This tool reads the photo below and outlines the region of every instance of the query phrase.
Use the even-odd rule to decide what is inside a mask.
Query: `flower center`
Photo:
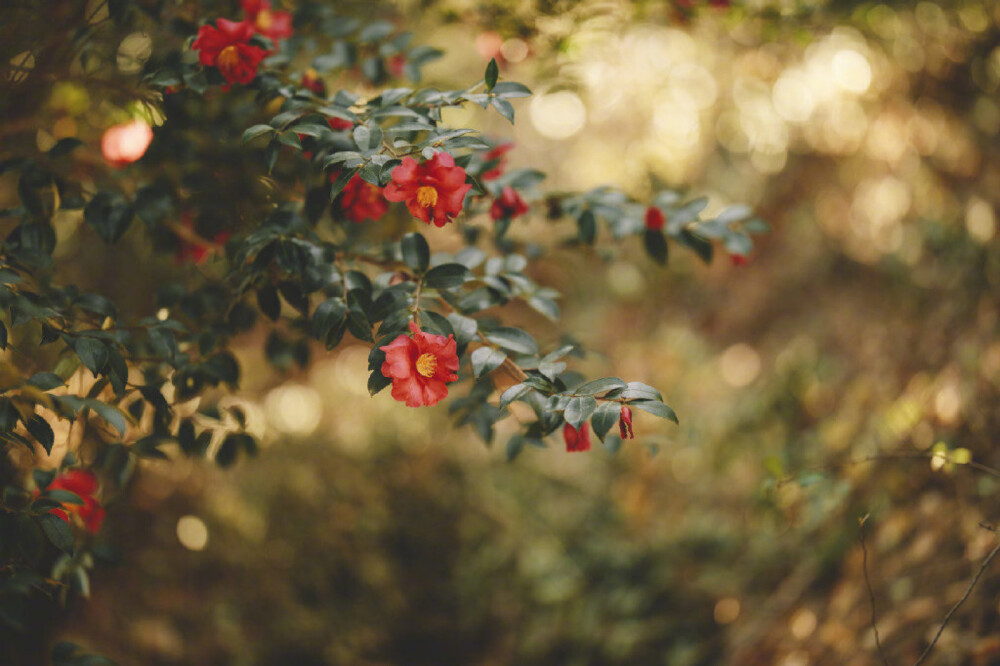
[[[430,353],[424,353],[419,356],[416,361],[416,368],[419,374],[428,378],[432,377],[436,371],[438,362],[437,357]]]
[[[438,198],[438,192],[433,186],[420,186],[417,191],[417,202],[423,207],[427,208],[436,206]]]
[[[269,10],[265,9],[259,12],[256,19],[256,27],[262,31],[267,31],[273,24],[273,18],[272,14]]]
[[[235,45],[231,45],[224,48],[219,54],[216,61],[217,67],[220,69],[230,69],[234,67],[238,64],[240,58],[238,49]]]

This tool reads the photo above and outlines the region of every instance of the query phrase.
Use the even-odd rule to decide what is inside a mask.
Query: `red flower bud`
[[[506,166],[506,153],[514,148],[514,143],[507,143],[498,145],[483,153],[482,158],[485,163],[496,162],[494,166],[480,174],[479,178],[482,181],[492,180],[500,177],[503,173]]]
[[[623,405],[620,412],[619,425],[621,439],[634,439],[634,435],[632,425],[632,410],[627,405]]]
[[[739,267],[745,265],[749,262],[749,257],[745,255],[734,254],[730,256],[730,260],[733,266]]]
[[[666,219],[662,211],[658,208],[654,206],[650,206],[645,213],[645,225],[648,230],[659,231],[663,229]]]
[[[316,70],[310,67],[303,73],[301,85],[316,95],[324,98],[326,94],[326,86],[324,81]]]
[[[567,422],[564,427],[563,434],[567,452],[589,451],[591,447],[589,422],[585,422],[577,429]]]

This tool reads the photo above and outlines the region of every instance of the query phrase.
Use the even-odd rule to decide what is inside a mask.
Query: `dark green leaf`
[[[391,384],[392,380],[383,375],[380,369],[376,369],[370,373],[367,384],[368,391],[371,396],[375,395]]]
[[[573,389],[572,393],[576,395],[595,395],[607,392],[613,389],[625,389],[628,385],[622,379],[611,377],[605,377],[584,384]]]
[[[430,257],[430,252],[429,247],[424,237],[419,233],[407,233],[401,240],[401,250],[403,259],[410,268],[417,272],[422,272],[428,268]]]
[[[79,337],[74,343],[74,349],[83,364],[96,376],[104,367],[108,360],[109,354],[107,346],[101,341],[93,338],[85,337]]]
[[[275,132],[274,128],[266,124],[256,124],[245,130],[242,136],[242,142],[244,143],[248,142],[257,137]]]
[[[506,407],[511,403],[528,393],[532,389],[527,383],[520,383],[512,386],[505,390],[501,395],[499,399],[498,407],[502,409]]]
[[[83,141],[74,137],[59,139],[56,144],[48,151],[48,157],[54,159],[66,155],[73,151],[76,148],[83,145]]]
[[[426,287],[438,289],[442,289],[453,288],[459,286],[472,277],[471,271],[466,266],[457,263],[441,264],[431,269],[425,274],[423,282]]]
[[[120,435],[124,435],[127,425],[123,413],[116,407],[95,399],[92,400],[87,400],[87,405],[99,416],[118,431]]]
[[[650,400],[637,400],[629,403],[629,405],[663,418],[679,423],[677,416],[673,409],[661,402]]]
[[[596,233],[597,229],[595,216],[592,211],[588,209],[583,212],[577,220],[578,230],[578,237],[580,241],[585,244],[592,245],[596,238]]]
[[[536,354],[538,351],[538,346],[534,339],[526,332],[521,329],[513,327],[500,327],[486,333],[486,338],[491,342],[510,351],[525,354]]]
[[[660,265],[666,265],[668,257],[668,248],[665,236],[661,231],[650,229],[644,231],[643,241],[645,249],[650,258]]]
[[[621,404],[616,402],[603,402],[594,412],[591,417],[591,423],[594,434],[600,439],[604,440],[606,435],[610,429],[614,427],[620,418]]]
[[[485,85],[487,92],[492,91],[497,82],[499,74],[499,69],[495,58],[492,57],[486,68],[484,78]]]
[[[28,380],[28,384],[32,385],[44,391],[47,391],[57,387],[66,385],[64,380],[53,372],[39,372],[34,375]]]
[[[133,208],[120,195],[107,192],[98,192],[88,203],[84,210],[84,218],[87,224],[91,226],[106,243],[115,243],[124,235],[132,221],[134,214]]]
[[[275,321],[279,318],[281,310],[281,305],[277,290],[275,286],[271,284],[267,284],[258,289],[257,294],[257,302],[260,309],[263,314],[273,321]]]
[[[588,396],[584,397],[574,397],[569,400],[564,412],[564,419],[576,428],[579,428],[582,423],[586,421],[597,408],[598,404],[595,398]]]
[[[336,324],[344,321],[347,311],[347,305],[339,298],[331,297],[318,305],[314,312],[311,325],[314,337],[320,340],[324,340],[332,327]]]
[[[506,119],[513,124],[514,122],[515,111],[513,106],[507,100],[500,97],[493,97],[490,101],[491,105]]]
[[[471,363],[475,377],[479,377],[498,368],[507,359],[507,354],[503,351],[486,346],[482,346],[471,353]]]
[[[36,518],[42,530],[51,543],[60,550],[72,556],[74,548],[74,541],[72,532],[68,523],[61,518],[53,514],[45,513]]]

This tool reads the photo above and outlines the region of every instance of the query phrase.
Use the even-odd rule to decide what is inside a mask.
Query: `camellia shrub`
[[[285,371],[352,340],[370,346],[368,392],[389,391],[402,409],[443,405],[489,445],[497,422],[515,413],[519,429],[503,446],[508,458],[553,440],[570,452],[588,451],[595,441],[614,451],[633,434],[634,409],[677,421],[656,388],[617,377],[584,378],[571,365],[583,351],[566,333],[530,331],[504,322],[510,306],[530,308],[554,323],[559,319],[558,292],[531,277],[556,247],[596,248],[608,256],[643,249],[652,261],[665,265],[672,247],[686,248],[708,263],[719,248],[742,263],[766,225],[741,204],[705,218],[706,200],[667,189],[642,202],[607,187],[583,192],[546,192],[540,170],[507,167],[513,143],[442,123],[444,109],[476,104],[514,123],[519,100],[532,94],[525,85],[502,79],[495,59],[481,78],[460,91],[421,87],[422,66],[445,55],[384,20],[367,22],[338,13],[334,3],[300,2],[294,9],[257,0],[235,4],[127,0],[48,3],[43,13],[31,2],[15,0],[1,9],[0,214],[3,224],[0,275],[0,484],[0,659],[17,663],[48,638],[41,627],[73,596],[88,595],[88,569],[110,552],[100,536],[108,505],[128,499],[128,482],[140,459],[187,455],[229,466],[258,448],[239,409],[219,407],[219,397],[239,386],[241,367],[230,348],[239,337],[261,332],[266,358]],[[52,656],[55,663],[99,663],[71,644],[59,643]],[[198,397],[197,412],[177,408]]]

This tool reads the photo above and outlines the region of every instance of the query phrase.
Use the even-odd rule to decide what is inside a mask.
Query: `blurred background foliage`
[[[125,664],[855,664],[882,664],[872,626],[863,537],[880,641],[891,663],[915,663],[996,542],[1000,365],[996,206],[1000,185],[1000,4],[995,2],[905,3],[749,3],[717,8],[705,2],[420,1],[338,3],[358,15],[389,16],[447,54],[424,70],[427,83],[446,87],[477,79],[492,56],[504,75],[533,87],[514,128],[477,108],[447,112],[445,120],[515,141],[510,164],[543,169],[554,189],[614,184],[641,198],[661,182],[709,194],[711,212],[733,201],[749,201],[775,229],[743,267],[719,259],[709,268],[678,252],[666,270],[654,269],[636,245],[602,257],[565,253],[537,269],[539,280],[564,290],[565,327],[605,357],[588,356],[589,372],[626,376],[657,386],[682,418],[678,429],[636,412],[636,440],[617,454],[566,455],[559,447],[529,451],[510,466],[465,430],[452,430],[442,409],[412,410],[365,391],[367,347],[344,347],[282,377],[266,369],[263,337],[246,336],[238,353],[246,376],[238,401],[264,443],[260,458],[226,471],[187,460],[143,462],[128,502],[110,507],[106,531],[121,565],[96,568],[89,602],[77,602],[66,635]],[[944,630],[927,664],[995,664],[1000,657],[1000,568],[990,568]],[[108,109],[53,92],[49,141],[74,135],[67,124]],[[511,234],[548,234],[539,221],[515,224]]]

